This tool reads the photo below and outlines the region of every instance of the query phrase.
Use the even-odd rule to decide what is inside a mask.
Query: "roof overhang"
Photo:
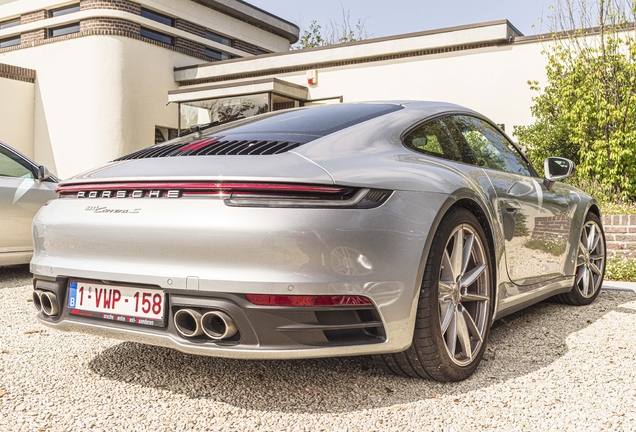
[[[327,67],[335,62],[344,62],[370,58],[382,58],[383,56],[464,45],[479,46],[486,44],[506,44],[521,34],[506,20],[502,20],[400,35],[329,46],[263,55],[254,57],[175,68],[175,81],[188,85],[211,79],[219,80],[257,72],[266,74],[290,68],[301,68],[310,66],[314,68]]]
[[[298,26],[281,18],[241,0],[192,0],[225,14],[233,17],[277,35],[288,39],[291,43],[298,42],[300,30]]]
[[[271,92],[283,96],[298,100],[307,100],[308,96],[308,89],[302,86],[275,78],[264,79],[228,84],[213,85],[182,90],[169,91],[169,103],[178,102],[224,98],[245,95]]]

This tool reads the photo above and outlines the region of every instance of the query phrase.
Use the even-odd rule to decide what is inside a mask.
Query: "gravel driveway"
[[[636,422],[636,293],[604,291],[592,306],[581,308],[543,303],[498,321],[494,326],[486,359],[471,379],[455,384],[443,384],[383,375],[367,357],[286,361],[243,361],[191,356],[173,350],[50,330],[36,322],[31,297],[30,275],[27,267],[0,268],[0,430],[155,430],[400,430],[635,430]]]

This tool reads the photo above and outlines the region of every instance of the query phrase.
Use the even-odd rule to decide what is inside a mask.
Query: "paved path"
[[[609,281],[605,280],[602,286],[602,289],[607,290],[621,291],[636,292],[636,282],[619,282]]]

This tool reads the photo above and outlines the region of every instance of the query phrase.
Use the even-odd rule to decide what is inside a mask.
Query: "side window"
[[[527,163],[519,153],[510,143],[510,142],[493,127],[483,120],[467,116],[456,116],[453,120],[468,145],[474,154],[477,164],[483,167],[512,173],[527,176],[532,175]]]
[[[33,173],[26,163],[13,153],[7,152],[0,148],[0,176],[6,177],[25,178],[29,178],[33,179],[34,177]]]
[[[462,153],[455,140],[453,139],[444,119],[436,119],[420,126],[407,134],[403,139],[404,146],[419,152],[457,161],[463,161]]]

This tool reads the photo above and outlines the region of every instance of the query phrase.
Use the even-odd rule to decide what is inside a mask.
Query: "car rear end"
[[[206,136],[144,150],[59,185],[59,198],[40,210],[34,221],[35,254],[30,267],[34,275],[34,299],[40,321],[59,330],[78,331],[178,349],[190,353],[239,358],[298,358],[402,351],[411,343],[415,294],[419,286],[421,261],[428,232],[442,197],[365,185],[338,184],[323,168],[293,151],[290,140]]]

